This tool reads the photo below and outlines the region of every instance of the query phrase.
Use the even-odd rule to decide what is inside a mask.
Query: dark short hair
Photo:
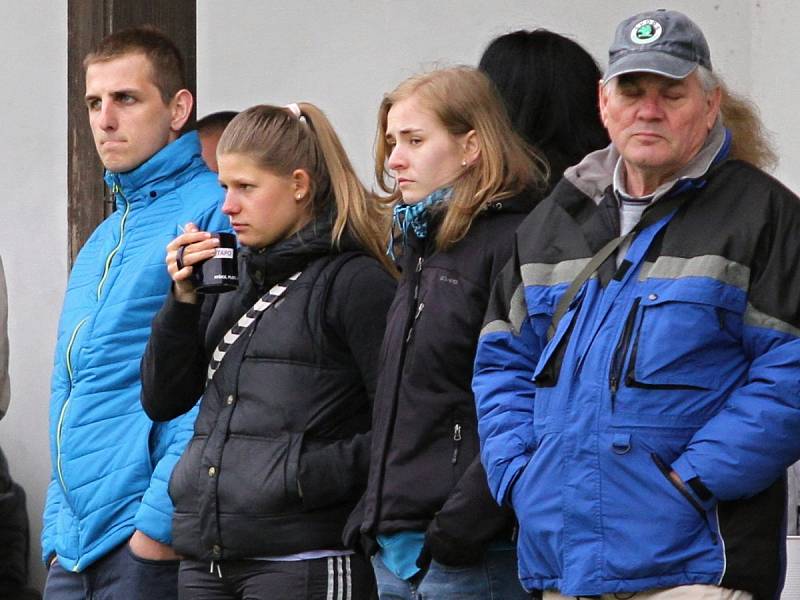
[[[196,124],[196,128],[199,133],[209,132],[217,130],[222,131],[238,113],[237,111],[220,111],[205,115],[205,116],[197,120]]]
[[[168,104],[178,91],[186,87],[186,82],[183,57],[174,42],[161,30],[151,25],[144,25],[118,31],[107,36],[86,56],[83,62],[84,70],[94,63],[109,61],[125,55],[139,53],[145,56],[151,65],[153,83],[157,87],[164,102]]]
[[[537,29],[532,31],[522,30],[499,36],[488,45],[480,61],[479,68],[489,76],[502,96],[514,127],[526,140],[544,154],[551,166],[550,186],[555,184],[565,168],[580,161],[587,154],[609,144],[609,138],[600,118],[598,103],[598,83],[602,75],[596,62],[586,50],[573,40],[545,29]]]

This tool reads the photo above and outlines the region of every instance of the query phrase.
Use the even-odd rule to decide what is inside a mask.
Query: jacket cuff
[[[171,288],[167,295],[162,310],[156,315],[161,325],[169,329],[185,330],[187,328],[196,326],[201,313],[202,301],[199,301],[195,304],[179,302],[176,298]]]
[[[703,508],[708,511],[714,508],[718,501],[711,490],[707,488],[688,460],[686,454],[682,454],[677,460],[672,463],[671,468],[680,478],[684,483],[686,488]]]
[[[524,468],[530,460],[530,456],[526,455],[519,455],[509,462],[500,481],[500,484],[495,495],[495,499],[499,505],[511,506],[511,493],[514,484],[521,475]]]
[[[425,541],[421,557],[427,552],[437,563],[452,566],[463,566],[476,564],[481,560],[486,548],[486,543],[476,543],[463,538],[456,539],[435,526],[436,520],[434,519],[425,534]],[[421,568],[428,565],[420,564],[419,558],[417,564]]]
[[[134,522],[134,526],[136,530],[140,531],[156,541],[166,545],[172,545],[172,517],[143,503],[142,503],[137,511]]]

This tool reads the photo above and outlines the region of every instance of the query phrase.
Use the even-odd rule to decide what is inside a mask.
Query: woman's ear
[[[292,190],[295,200],[304,202],[309,199],[311,188],[311,182],[308,173],[303,169],[295,169],[291,175],[291,180]]]
[[[480,141],[475,130],[470,130],[464,137],[462,143],[464,154],[464,159],[463,159],[467,166],[471,166],[473,164],[479,159],[481,151]]]

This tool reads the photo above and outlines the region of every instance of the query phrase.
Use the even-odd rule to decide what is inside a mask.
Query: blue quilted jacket
[[[172,504],[167,493],[167,483],[173,466],[191,435],[195,411],[165,424],[152,423],[140,406],[140,360],[150,333],[151,320],[162,304],[171,284],[164,262],[165,247],[189,220],[206,230],[229,230],[228,220],[220,211],[223,194],[214,174],[203,165],[197,133],[190,133],[169,144],[136,169],[125,174],[107,173],[105,178],[115,197],[116,211],[97,227],[78,255],[69,279],[58,330],[51,390],[50,429],[52,471],[44,513],[42,551],[44,560],[55,552],[64,568],[78,573],[130,537],[135,528],[163,543],[171,543]]]

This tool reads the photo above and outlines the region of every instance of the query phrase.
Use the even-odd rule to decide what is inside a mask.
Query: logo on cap
[[[648,44],[654,42],[659,39],[662,33],[662,28],[659,22],[652,19],[646,19],[635,24],[630,34],[630,38],[633,43],[640,44]]]

